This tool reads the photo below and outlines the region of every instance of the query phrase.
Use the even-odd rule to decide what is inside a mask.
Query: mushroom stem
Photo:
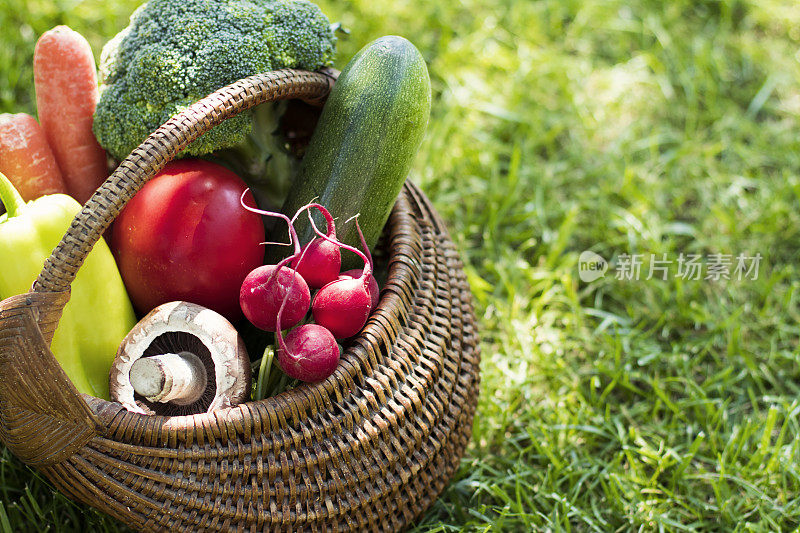
[[[144,397],[149,401],[165,403],[170,402],[179,405],[187,405],[195,402],[201,397],[206,388],[207,383],[206,370],[200,358],[191,352],[184,351],[177,354],[169,353],[146,357],[136,360],[131,367],[129,374],[130,382],[135,392]]]

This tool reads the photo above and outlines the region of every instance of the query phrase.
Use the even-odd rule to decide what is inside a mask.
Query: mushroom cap
[[[249,398],[251,383],[250,361],[243,340],[233,325],[219,313],[199,305],[183,301],[176,301],[160,305],[147,314],[128,334],[121,343],[110,371],[110,392],[112,400],[118,402],[130,411],[146,414],[173,415],[183,415],[214,411],[242,403]],[[171,351],[192,351],[205,363],[208,380],[206,391],[197,402],[189,405],[150,402],[135,393],[130,381],[130,370],[137,359]]]

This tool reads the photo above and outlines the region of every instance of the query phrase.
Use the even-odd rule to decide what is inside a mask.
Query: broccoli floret
[[[314,70],[331,65],[335,52],[335,38],[329,21],[316,5],[305,0],[151,0],[133,12],[129,26],[107,43],[102,52],[99,72],[101,92],[94,119],[93,129],[99,143],[116,159],[123,159],[151,133],[172,116],[214,91],[239,79],[263,72],[283,68]],[[181,156],[199,156],[242,143],[251,131],[253,113],[247,112],[227,120],[191,144]]]

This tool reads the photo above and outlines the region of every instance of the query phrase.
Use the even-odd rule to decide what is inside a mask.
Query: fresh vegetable
[[[320,239],[314,239],[305,246],[305,256],[302,261],[298,259],[292,262],[292,266],[304,278],[311,288],[318,289],[331,281],[336,279],[340,271],[341,257],[338,248],[327,241]]]
[[[233,173],[217,164],[195,159],[171,161],[135,195],[118,217],[113,229],[113,246],[122,276],[137,310],[144,314],[157,306],[170,301],[183,300],[207,307],[234,321],[240,317],[239,298],[240,287],[247,274],[263,262],[264,229],[259,216],[242,208],[239,200],[246,190],[246,185]],[[252,203],[252,197],[247,193],[248,201]]]
[[[250,322],[257,327],[264,330],[274,332],[281,327],[292,327],[301,321],[307,313],[310,306],[310,290],[304,279],[294,270],[285,266],[295,258],[304,256],[300,249],[298,239],[291,220],[282,214],[259,209],[248,205],[243,193],[239,201],[243,208],[253,213],[282,219],[287,223],[290,240],[289,245],[294,247],[294,254],[274,265],[263,265],[250,272],[242,284],[240,291],[240,305],[243,312]],[[289,301],[289,314],[281,324],[278,319],[279,312]],[[284,244],[282,243],[263,243],[267,244]]]
[[[380,290],[379,285],[374,275],[374,262],[369,248],[366,244],[363,233],[356,217],[356,228],[362,247],[363,252],[366,257],[370,267],[371,272],[368,278],[368,283],[367,288],[371,301],[371,310],[376,309],[379,303]],[[353,269],[340,273],[337,279],[360,279],[363,275],[363,269]]]
[[[93,116],[99,95],[95,62],[90,45],[82,35],[65,26],[59,26],[42,34],[35,47],[33,63],[35,91],[39,118],[43,130],[52,149],[70,195],[83,205],[108,176],[107,156],[92,133]]]
[[[35,118],[24,113],[16,114],[0,114],[0,171],[9,178],[25,201],[30,201],[44,195],[67,192],[62,176],[44,133]]]
[[[342,279],[331,282],[317,292],[312,302],[312,312],[315,323],[325,327],[330,331],[336,339],[348,338],[358,333],[363,327],[370,313],[372,300],[365,282],[366,277],[356,279]]]
[[[277,330],[277,318],[278,312],[284,299],[288,300],[287,309],[283,317],[282,327],[287,328],[293,327],[303,319],[309,310],[311,298],[309,287],[300,275],[288,266],[264,265],[255,269],[248,274],[241,286],[240,295],[240,305],[244,314],[251,323],[262,330],[273,332]]]
[[[131,16],[130,24],[103,48],[100,69],[101,95],[95,116],[94,131],[101,145],[117,159],[122,159],[148,135],[173,115],[215,90],[239,79],[263,72],[283,68],[316,69],[331,64],[335,51],[335,38],[328,20],[316,5],[304,0],[150,0]],[[243,143],[251,128],[251,112],[245,112],[225,121],[190,145],[183,155],[201,155]]]
[[[367,289],[370,296],[371,306],[372,310],[376,309],[379,303],[380,292],[380,288],[378,283],[373,274],[368,277],[368,284]],[[346,279],[358,279],[362,277],[363,273],[363,269],[353,269],[343,272],[338,275],[337,279],[341,280]]]
[[[301,207],[290,220],[287,215],[249,207],[242,198],[242,206],[256,213],[284,219],[288,225],[290,244],[294,246],[294,253],[273,266],[261,267],[249,276],[242,288],[240,303],[246,314],[256,326],[267,329],[271,326],[272,318],[276,315],[275,328],[268,331],[278,331],[292,326],[299,322],[308,310],[305,297],[307,284],[303,277],[290,269],[281,270],[287,262],[303,264],[307,253],[315,248],[307,246],[301,250],[293,223],[305,211],[315,208],[322,214],[328,224],[329,235],[320,232],[309,214],[310,227],[321,239],[336,247],[350,250],[363,260],[364,265],[359,278],[335,277],[318,291],[311,303],[312,314],[316,323],[325,328],[337,339],[352,337],[364,326],[371,310],[373,299],[369,291],[372,274],[372,257],[355,248],[340,242],[329,234],[335,234],[332,216],[322,205],[314,203]],[[290,318],[284,322],[282,314],[288,303]],[[356,228],[363,245],[364,237],[356,219]]]
[[[408,173],[427,126],[431,99],[430,82],[425,62],[417,50],[407,39],[389,35],[373,41],[356,54],[343,70],[331,92],[302,162],[300,169],[281,211],[289,216],[314,198],[343,221],[359,213],[368,246],[374,247]],[[360,241],[353,226],[338,229],[338,240],[354,246]],[[297,230],[303,244],[315,236],[307,221],[300,219]],[[359,265],[354,257],[348,254],[342,258],[345,268],[353,268]]]
[[[161,305],[149,313],[133,328],[120,345],[110,372],[110,388],[112,399],[133,412],[164,415],[185,415],[211,411],[239,404],[247,400],[250,395],[252,377],[249,357],[243,340],[233,325],[221,315],[207,308],[184,301],[176,301]]]
[[[282,370],[290,377],[306,382],[314,382],[327,378],[337,367],[340,356],[339,349],[335,339],[329,330],[316,324],[305,324],[289,332],[285,339],[279,333],[279,349],[277,353],[278,362]]]
[[[136,319],[112,255],[104,240],[100,239],[94,246],[71,285],[71,297],[65,308],[51,343],[51,350],[79,392],[105,399],[109,397],[108,372],[119,343],[136,323]],[[63,194],[48,195],[26,204],[5,176],[0,173],[0,198],[8,211],[0,220],[0,299],[28,292],[48,256],[64,234],[81,207],[73,198]]]
[[[318,381],[326,378],[336,369],[340,357],[339,348],[333,335],[326,327],[315,324],[305,324],[291,331],[284,340],[282,323],[283,313],[289,300],[288,295],[282,302],[278,312],[277,321],[277,336],[279,348],[277,354],[278,363],[284,373],[293,378],[308,382]]]
[[[371,309],[372,298],[369,292],[369,281],[372,276],[372,266],[368,257],[356,248],[343,244],[319,232],[312,221],[312,228],[319,236],[355,253],[363,260],[364,264],[360,278],[353,279],[347,278],[334,280],[321,288],[315,295],[311,305],[312,314],[316,323],[328,329],[336,339],[344,339],[354,335],[360,331],[368,319]]]
[[[372,279],[372,260],[369,250],[365,248],[366,253],[335,240],[335,228],[332,216],[323,206],[313,203],[301,207],[290,220],[286,214],[272,212],[248,206],[243,195],[240,201],[243,207],[255,213],[282,219],[287,223],[290,242],[294,249],[292,254],[275,265],[262,266],[251,273],[243,284],[240,301],[246,316],[257,326],[277,333],[278,348],[277,357],[279,365],[287,376],[304,381],[316,381],[326,378],[335,370],[339,360],[339,349],[336,339],[354,336],[364,325],[372,308],[372,299],[368,289]],[[310,226],[319,237],[319,243],[326,243],[336,248],[348,249],[360,257],[364,265],[359,277],[337,279],[338,267],[332,275],[333,279],[317,292],[312,303],[312,311],[316,324],[304,324],[291,330],[284,340],[283,330],[295,326],[304,318],[308,310],[308,285],[299,272],[283,266],[288,263],[303,265],[312,273],[315,269],[305,262],[308,253],[318,251],[319,246],[308,245],[301,250],[293,224],[302,213],[316,208],[326,220],[328,233],[323,235],[309,215]],[[262,390],[266,372],[263,359],[257,390]],[[328,261],[324,254],[313,261],[324,263]],[[364,238],[356,219],[356,226],[362,242]],[[316,268],[329,268],[328,264],[321,264]]]
[[[317,289],[338,278],[341,267],[341,257],[339,246],[335,243],[336,233],[333,217],[328,211],[323,208],[319,210],[325,219],[327,226],[327,239],[321,238],[315,238],[305,245],[302,257],[292,260],[291,265],[303,278],[310,288]],[[303,212],[313,207],[321,208],[316,204],[310,204],[304,208],[302,208],[293,216],[292,223]]]

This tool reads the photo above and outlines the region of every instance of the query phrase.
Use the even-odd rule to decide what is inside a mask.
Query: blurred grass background
[[[417,44],[428,62],[435,92],[430,127],[412,174],[438,206],[464,256],[483,337],[482,389],[473,440],[456,479],[415,528],[419,531],[683,531],[790,531],[800,526],[800,347],[800,63],[800,6],[792,0],[707,0],[695,1],[459,0],[388,2],[320,1],[325,13],[351,30],[340,46],[339,67],[371,38],[399,33]],[[39,34],[57,24],[66,24],[86,35],[98,55],[103,43],[123,27],[137,2],[8,0],[0,5],[0,112],[35,112],[31,67],[32,49]],[[4,451],[0,464],[0,531],[121,531],[114,522],[55,493],[41,478]],[[683,280],[672,269],[667,279],[637,280],[617,280],[613,273],[626,253],[677,259],[680,254],[762,254],[757,280]],[[610,272],[587,284],[578,278],[578,255],[589,249],[612,261]]]

